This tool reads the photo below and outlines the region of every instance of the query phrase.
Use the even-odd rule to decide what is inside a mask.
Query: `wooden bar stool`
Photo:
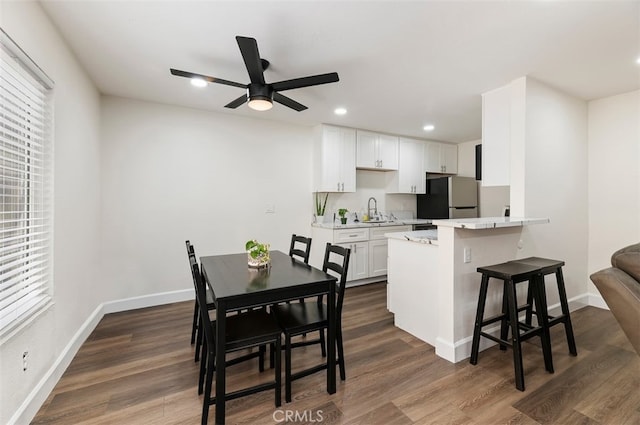
[[[500,344],[500,348],[505,350],[507,346],[512,347],[514,363],[516,388],[521,391],[525,390],[521,342],[538,335],[541,339],[545,368],[548,372],[553,373],[553,367],[549,332],[549,328],[545,324],[546,318],[539,312],[542,295],[539,289],[541,285],[539,281],[542,277],[540,268],[536,266],[511,262],[476,268],[478,272],[482,274],[472,345],[470,363],[476,365],[478,360],[480,337],[482,336]],[[518,316],[519,312],[524,310],[533,311],[530,304],[519,307],[517,299],[516,285],[522,282],[529,282],[533,300],[536,304],[535,314],[538,320],[538,326],[520,322]],[[501,314],[485,319],[484,312],[489,282],[490,278],[498,279],[503,281],[503,298]],[[482,327],[501,321],[501,328],[500,337],[496,337],[488,333],[482,331]],[[507,340],[509,328],[511,332],[511,339]]]
[[[565,264],[565,261],[534,257],[530,257],[524,259],[511,261],[514,263],[536,266],[540,269],[540,282],[541,304],[536,306],[541,310],[542,315],[547,317],[548,327],[563,323],[564,325],[567,342],[571,356],[577,356],[577,350],[573,332],[563,275],[562,268]],[[561,314],[557,316],[549,316],[547,309],[547,301],[544,276],[555,273],[561,310]],[[530,325],[533,313],[532,309],[527,309],[525,322]],[[526,303],[530,304],[533,297],[533,292],[529,290]]]

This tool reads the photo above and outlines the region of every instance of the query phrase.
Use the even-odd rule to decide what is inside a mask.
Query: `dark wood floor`
[[[552,334],[555,374],[545,372],[539,347],[533,342],[524,344],[526,392],[518,392],[514,386],[511,352],[501,352],[495,347],[481,353],[478,365],[474,367],[466,361],[452,364],[436,356],[432,347],[393,326],[393,317],[386,309],[386,291],[383,283],[348,289],[345,301],[344,322],[347,380],[339,383],[337,393],[329,396],[325,390],[325,375],[321,373],[293,382],[293,403],[285,404],[280,409],[298,411],[298,423],[385,425],[424,424],[640,424],[640,358],[633,350],[610,312],[592,307],[584,308],[572,314],[579,353],[578,357],[569,356],[561,327],[556,327]],[[196,387],[198,366],[193,360],[193,348],[189,345],[192,303],[188,302],[106,315],[85,343],[35,418],[34,424],[194,424],[200,422],[201,404]],[[232,401],[227,404],[227,424],[283,424],[284,413],[275,410],[272,390]],[[231,367],[228,381],[230,389],[270,377],[271,370],[259,375],[256,364],[252,361]],[[316,346],[296,351],[293,365],[314,362],[320,357]],[[211,424],[215,408],[211,407]]]

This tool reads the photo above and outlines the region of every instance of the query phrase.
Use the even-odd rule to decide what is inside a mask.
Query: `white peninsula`
[[[437,355],[453,363],[469,357],[481,275],[476,271],[477,267],[518,259],[523,226],[550,222],[545,218],[487,217],[465,219],[433,220],[438,230],[387,233],[388,242],[388,308],[395,316],[395,325],[435,347]],[[485,314],[498,314],[501,304],[501,291],[493,291],[491,285]],[[488,347],[491,342],[482,340],[481,349]]]

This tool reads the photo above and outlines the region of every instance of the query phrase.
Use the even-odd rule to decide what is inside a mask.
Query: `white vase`
[[[320,224],[324,223],[324,215],[316,215],[316,220],[314,221],[318,224]]]

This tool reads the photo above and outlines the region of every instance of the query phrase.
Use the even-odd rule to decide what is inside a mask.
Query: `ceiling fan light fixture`
[[[271,99],[264,97],[255,97],[251,99],[250,99],[248,103],[248,106],[252,109],[258,111],[266,111],[272,108],[273,104],[271,100]]]
[[[192,78],[190,81],[193,86],[195,87],[202,88],[207,86],[207,81],[201,78]]]
[[[266,85],[251,83],[247,89],[248,106],[252,109],[258,111],[266,111],[272,108],[273,104],[273,89],[268,85]]]

